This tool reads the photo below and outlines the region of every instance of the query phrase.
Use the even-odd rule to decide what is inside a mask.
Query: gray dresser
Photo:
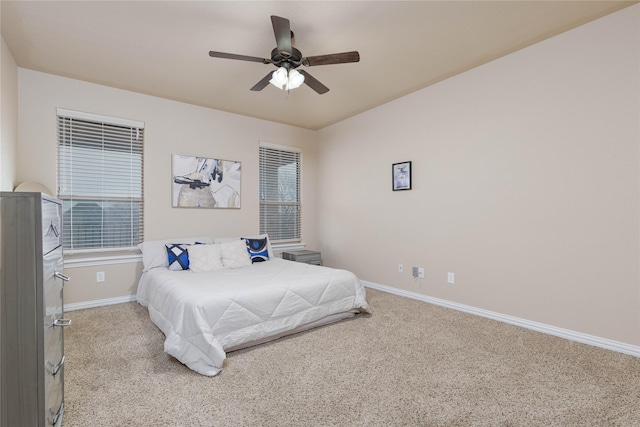
[[[63,302],[63,286],[68,277],[63,274],[62,237],[62,207],[58,200],[39,193],[17,193],[1,192],[0,197],[0,274],[2,282],[0,304],[0,402],[0,427],[27,426],[61,426],[64,409],[64,328],[71,322],[64,319]]]

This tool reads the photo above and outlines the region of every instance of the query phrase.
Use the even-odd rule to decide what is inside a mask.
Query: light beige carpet
[[[162,351],[164,336],[149,319],[147,310],[134,302],[67,313],[74,325],[66,329],[65,396],[66,409],[63,427],[136,426],[640,426],[640,359],[577,343],[406,298],[368,289],[367,294],[374,313],[229,354],[223,372],[215,377],[206,377],[193,372]]]

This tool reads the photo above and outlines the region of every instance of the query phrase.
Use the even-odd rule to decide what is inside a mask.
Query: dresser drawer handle
[[[62,417],[64,412],[64,402],[61,402],[60,406],[56,414],[52,417],[49,420],[52,426],[60,426],[62,421]],[[49,410],[52,415],[53,415],[53,411]]]
[[[66,274],[61,273],[57,271],[55,271],[54,274],[55,277],[60,279],[66,282],[66,281],[70,281],[70,277],[65,275]]]
[[[71,319],[57,319],[53,322],[53,326],[59,326],[63,327],[70,326],[72,321]]]
[[[47,231],[46,235],[49,235],[52,231],[55,237],[59,237],[59,231],[57,227],[54,223],[53,220],[50,224],[49,228]]]
[[[63,354],[62,358],[58,364],[54,365],[48,360],[46,362],[47,371],[53,376],[55,376],[63,365],[65,360],[65,356]]]

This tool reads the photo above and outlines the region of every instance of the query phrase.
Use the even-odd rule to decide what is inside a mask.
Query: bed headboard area
[[[218,258],[222,261],[227,260],[226,265],[222,262],[221,268],[232,268],[256,262],[266,261],[274,257],[274,252],[267,234],[232,237],[225,237],[217,238],[206,236],[184,237],[163,239],[143,242],[137,246],[142,253],[143,271],[148,271],[155,268],[162,268],[176,271],[181,270],[187,270],[191,268],[191,258],[188,253],[190,248],[195,255],[196,270],[208,271],[218,266],[214,261],[208,269],[202,270],[203,263]],[[204,245],[208,247],[197,247]]]

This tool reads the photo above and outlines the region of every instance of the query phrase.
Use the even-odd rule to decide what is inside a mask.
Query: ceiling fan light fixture
[[[285,88],[284,87],[288,82],[288,71],[285,67],[281,67],[274,71],[272,75],[272,80],[271,78],[270,83],[277,87],[281,89]]]
[[[294,69],[288,69],[285,67],[281,67],[272,73],[272,77],[269,82],[280,89],[285,90],[289,90],[294,89],[299,87],[303,84],[304,80],[304,75],[296,70]]]
[[[294,69],[289,71],[288,82],[288,89],[294,89],[299,87],[303,84],[304,80],[304,75]]]

